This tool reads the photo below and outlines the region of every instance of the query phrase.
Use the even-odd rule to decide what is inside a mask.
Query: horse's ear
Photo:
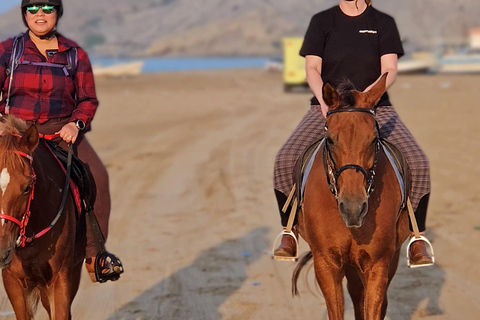
[[[20,144],[23,149],[24,147],[24,151],[28,153],[32,153],[33,151],[37,146],[39,142],[39,133],[37,128],[35,125],[31,125],[26,131],[23,135],[20,141]]]
[[[339,95],[337,91],[333,88],[329,82],[328,82],[323,85],[322,92],[324,101],[330,109],[334,109],[338,107],[339,103]]]
[[[367,93],[367,102],[369,107],[372,108],[377,104],[382,96],[386,90],[386,80],[388,75],[388,71],[382,75],[380,79]]]

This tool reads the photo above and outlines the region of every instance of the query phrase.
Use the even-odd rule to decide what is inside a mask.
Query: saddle
[[[72,155],[71,172],[71,177],[79,194],[80,202],[81,203],[80,208],[81,209],[79,213],[86,212],[93,207],[94,196],[94,192],[91,180],[89,171],[83,162],[75,156]],[[51,141],[46,139],[42,139],[49,148],[52,153],[63,166],[63,170],[67,170],[67,166],[68,152],[60,147],[56,144]],[[72,187],[72,192],[75,193],[75,189],[74,191]]]

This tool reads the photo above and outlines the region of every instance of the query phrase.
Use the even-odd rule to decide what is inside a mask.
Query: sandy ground
[[[324,301],[319,294],[313,295],[305,283],[301,283],[301,298],[291,298],[289,281],[295,264],[272,261],[267,253],[280,228],[272,187],[272,173],[275,154],[309,107],[309,93],[284,94],[281,89],[281,75],[256,70],[147,75],[125,79],[98,79],[97,84],[101,105],[89,137],[107,166],[110,174],[113,209],[108,247],[122,258],[127,271],[118,282],[100,285],[90,283],[85,273],[73,307],[74,319],[107,320],[171,319],[327,319]],[[480,257],[476,250],[480,242],[479,218],[480,136],[480,76],[401,76],[390,92],[399,114],[417,138],[431,160],[433,189],[428,219],[429,233],[436,251],[437,265],[430,268],[408,270],[403,254],[397,274],[389,290],[389,319],[480,320]],[[3,289],[0,295],[0,319],[15,319]],[[347,302],[346,319],[353,319],[352,304]],[[37,319],[46,319],[45,313],[39,310]],[[312,272],[307,280],[314,289]],[[303,241],[301,251],[308,250]]]

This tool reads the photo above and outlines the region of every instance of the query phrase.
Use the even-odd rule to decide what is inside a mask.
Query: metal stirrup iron
[[[407,199],[407,207],[414,234],[414,237],[411,237],[406,249],[407,266],[411,268],[424,267],[433,265],[435,262],[434,252],[433,247],[428,239],[420,234],[417,222],[414,213],[412,205],[409,196]],[[417,241],[423,241],[428,244],[430,253],[432,258],[432,263],[418,264],[412,264],[410,260],[410,255],[409,253],[411,245]]]

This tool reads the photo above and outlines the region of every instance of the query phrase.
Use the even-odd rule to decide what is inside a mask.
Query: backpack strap
[[[14,70],[18,67],[18,63],[23,54],[24,48],[24,34],[22,33],[15,37],[14,37],[13,41],[12,52],[10,60],[10,67],[6,71],[7,76],[10,76],[5,108],[5,114],[9,114],[11,89],[12,85]]]
[[[74,80],[76,74],[78,62],[78,51],[76,47],[72,47],[71,49],[66,52],[68,65],[67,64],[67,68],[70,72],[70,77],[71,75]]]

